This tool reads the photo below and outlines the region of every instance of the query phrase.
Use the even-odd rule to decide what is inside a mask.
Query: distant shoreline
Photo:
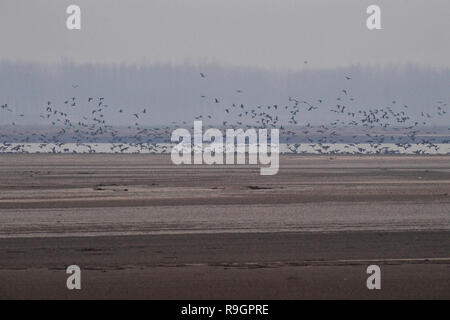
[[[294,143],[290,144],[284,143],[280,143],[280,154],[306,154],[317,155],[321,154],[330,155],[361,155],[365,154],[372,155],[380,154],[391,155],[400,155],[404,154],[415,155],[450,155],[450,144],[413,144],[407,143],[403,144],[385,143],[353,143],[349,144],[341,143]],[[147,143],[8,143],[4,144],[0,144],[0,153],[43,153],[50,154],[54,153],[59,154],[82,154],[86,153],[105,154],[169,154],[172,147],[176,144],[164,143],[149,144]]]

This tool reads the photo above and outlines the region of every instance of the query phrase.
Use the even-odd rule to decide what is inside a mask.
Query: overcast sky
[[[440,67],[450,67],[450,0],[444,0],[222,0],[32,0],[0,0],[0,59],[54,63],[66,58],[76,62],[151,63],[155,62],[192,63],[214,62],[237,66],[254,66],[275,69],[296,69],[320,67],[336,67],[357,64],[415,63]],[[82,10],[82,31],[70,31],[65,28],[66,9],[69,4],[78,4]],[[366,7],[371,4],[381,5],[383,31],[369,31],[366,27]]]

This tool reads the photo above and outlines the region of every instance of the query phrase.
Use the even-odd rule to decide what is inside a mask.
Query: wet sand
[[[174,166],[166,155],[13,155],[1,154],[0,162],[0,298],[64,298],[236,299],[381,298],[450,298],[450,156],[282,156],[279,175],[262,177],[257,166]],[[67,291],[65,268],[73,263],[82,268],[82,291]],[[371,264],[379,264],[382,271],[382,291],[369,291],[366,287],[366,267]]]

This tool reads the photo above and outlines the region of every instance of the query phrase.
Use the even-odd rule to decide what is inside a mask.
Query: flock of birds
[[[309,101],[295,97],[287,97],[285,103],[268,105],[248,105],[238,102],[225,102],[220,97],[200,96],[210,107],[207,113],[196,115],[193,120],[201,120],[205,123],[220,123],[224,128],[243,129],[254,128],[279,129],[281,137],[290,153],[299,153],[302,145],[306,144],[317,153],[329,153],[331,144],[345,144],[350,153],[386,153],[385,143],[393,143],[400,149],[406,151],[414,145],[421,145],[438,152],[441,144],[449,144],[450,127],[446,127],[446,132],[435,132],[429,124],[434,117],[449,117],[447,103],[443,101],[436,101],[433,106],[413,116],[408,105],[395,100],[383,107],[361,108],[347,84],[337,95],[334,102],[321,99]],[[66,152],[97,152],[95,145],[102,142],[109,143],[108,152],[123,153],[132,149],[136,152],[145,152],[166,153],[170,151],[169,147],[172,130],[179,126],[191,126],[194,121],[173,122],[169,125],[156,127],[144,125],[150,115],[150,108],[143,108],[138,112],[129,112],[124,108],[111,108],[104,97],[88,97],[84,102],[74,95],[58,105],[49,100],[41,111],[40,120],[45,123],[45,130],[31,131],[17,124],[27,115],[15,111],[9,104],[0,105],[0,113],[10,113],[15,120],[10,123],[6,132],[0,132],[0,152],[26,152],[26,144],[32,143],[37,144],[39,150],[53,153]],[[305,123],[303,115],[307,113],[314,113],[320,118],[323,112],[334,114],[334,120],[320,125]],[[120,116],[127,117],[129,125],[122,129],[107,122],[107,115],[115,111]],[[79,106],[86,102],[89,113],[79,116]],[[343,82],[351,84],[352,76],[344,76]],[[67,143],[75,144],[76,149],[64,148]],[[246,93],[241,89],[236,89],[237,97]],[[207,75],[201,72],[199,76],[206,81]],[[76,84],[71,86],[75,92],[80,85]],[[424,150],[418,150],[413,153],[422,154]]]

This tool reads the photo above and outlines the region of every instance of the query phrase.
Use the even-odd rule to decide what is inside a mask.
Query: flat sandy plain
[[[167,155],[45,155],[1,154],[0,159],[0,298],[43,299],[115,298],[184,299],[361,299],[399,298],[450,299],[450,156],[281,156],[280,173],[274,176],[261,176],[257,166],[174,166]],[[82,268],[82,291],[69,291],[66,287],[66,266],[77,264]],[[366,269],[371,263],[381,266],[381,290],[368,290]]]

